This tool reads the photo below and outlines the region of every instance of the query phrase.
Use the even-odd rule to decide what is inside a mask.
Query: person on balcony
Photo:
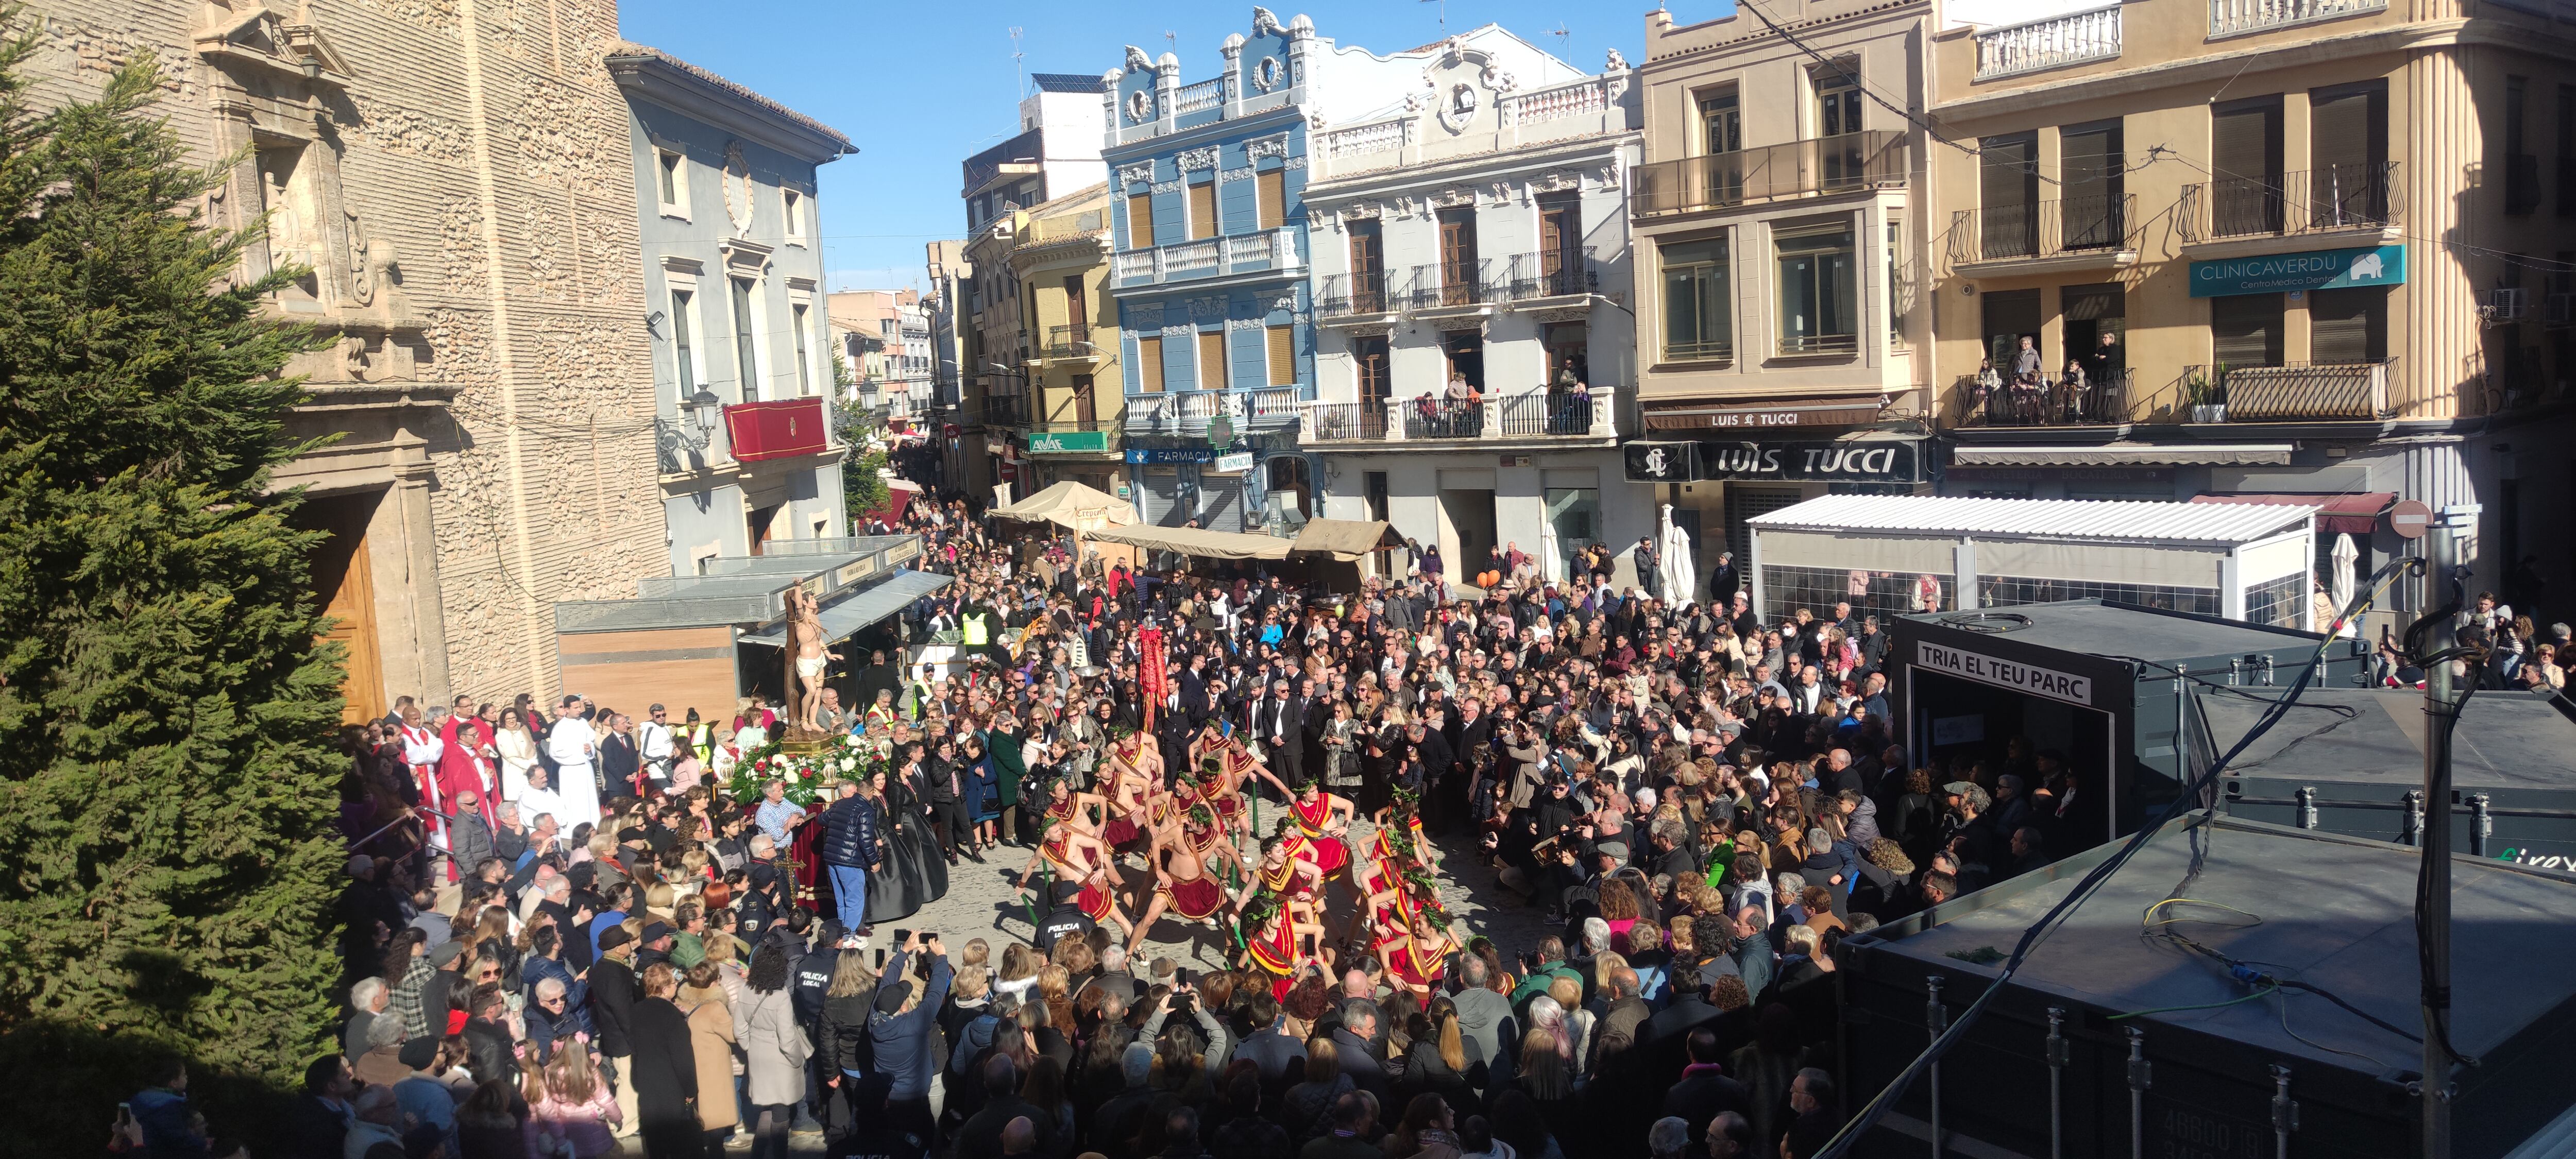
[[[1472,435],[1477,409],[1478,394],[1461,373],[1453,370],[1445,389],[1443,406],[1444,418],[1444,433],[1451,436]]]
[[[2068,422],[2090,418],[2094,409],[2091,388],[2083,362],[2079,359],[2069,359],[2064,376],[2058,384],[2055,398],[2052,402],[2052,411]]]

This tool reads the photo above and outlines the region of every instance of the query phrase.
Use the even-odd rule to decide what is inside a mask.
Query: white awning
[[[2150,465],[2287,465],[2291,460],[2291,444],[2239,444],[2161,445],[2115,443],[2095,446],[2045,447],[1962,446],[1955,448],[1951,462],[1956,466],[2127,466]]]
[[[2111,542],[2151,542],[2237,545],[2259,541],[2291,528],[2308,526],[2317,509],[2310,506],[2129,501],[2059,500],[1895,495],[1826,495],[1748,519],[1756,531],[1793,530],[1950,536],[2031,536]]]

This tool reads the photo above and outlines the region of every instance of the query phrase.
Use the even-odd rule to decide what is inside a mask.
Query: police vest
[[[979,611],[965,616],[962,621],[963,643],[969,647],[979,647],[988,644],[990,632],[987,614]]]

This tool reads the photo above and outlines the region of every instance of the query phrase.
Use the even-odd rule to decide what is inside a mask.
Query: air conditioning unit
[[[2526,290],[2518,288],[2496,288],[2488,291],[2486,303],[2481,307],[2481,316],[2488,325],[2501,325],[2521,322],[2528,317],[2530,309],[2530,297]]]
[[[2576,293],[2563,292],[2550,294],[2546,301],[2543,316],[2543,324],[2554,329],[2576,325]]]

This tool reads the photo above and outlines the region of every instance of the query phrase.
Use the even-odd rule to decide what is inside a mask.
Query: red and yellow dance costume
[[[1293,921],[1282,911],[1277,922],[1277,933],[1267,935],[1255,930],[1246,943],[1247,957],[1254,966],[1271,976],[1271,987],[1274,999],[1283,1001],[1293,987],[1293,974],[1298,960]]]
[[[1105,920],[1111,914],[1113,899],[1109,884],[1099,875],[1087,875],[1072,863],[1070,846],[1059,832],[1042,840],[1040,852],[1051,871],[1061,879],[1083,881],[1076,903],[1082,912],[1095,921]]]
[[[1158,886],[1170,900],[1172,910],[1189,919],[1198,920],[1210,918],[1222,910],[1226,900],[1226,892],[1214,879],[1204,875],[1193,878],[1167,881]]]
[[[1331,797],[1317,793],[1314,798],[1315,805],[1310,808],[1302,797],[1289,803],[1289,809],[1304,839],[1294,850],[1295,855],[1311,862],[1327,877],[1346,869],[1351,861],[1348,848],[1341,840],[1326,835],[1325,826],[1332,818]]]

